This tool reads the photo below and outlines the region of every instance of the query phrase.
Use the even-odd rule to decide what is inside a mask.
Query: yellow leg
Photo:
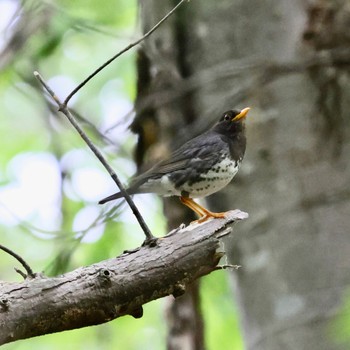
[[[226,213],[222,212],[218,213],[212,212],[203,207],[190,198],[180,196],[180,201],[196,213],[200,218],[194,222],[200,223],[204,222],[209,219],[212,218],[224,218]]]

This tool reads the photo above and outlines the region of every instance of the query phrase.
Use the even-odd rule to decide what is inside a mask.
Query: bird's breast
[[[198,198],[207,196],[212,194],[220,190],[226,186],[231,181],[238,171],[241,163],[241,159],[236,161],[231,159],[232,158],[224,157],[206,172],[201,174],[197,181],[195,181],[192,183],[187,183],[183,184],[182,189],[183,191],[188,192],[190,197],[194,198]]]

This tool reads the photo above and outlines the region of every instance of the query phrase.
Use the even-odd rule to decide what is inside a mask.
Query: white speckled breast
[[[216,164],[215,167],[205,174],[201,175],[202,180],[191,185],[191,187],[184,183],[183,190],[190,193],[190,197],[194,198],[203,197],[207,196],[220,190],[230,183],[230,182],[236,174],[238,172],[241,162],[236,162],[228,158],[224,158],[221,162]]]

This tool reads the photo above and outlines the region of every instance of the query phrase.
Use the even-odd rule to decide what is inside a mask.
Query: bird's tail
[[[103,204],[110,201],[117,199],[122,198],[122,196],[121,192],[117,192],[119,193],[116,193],[107,197],[106,197],[98,202],[98,204]]]

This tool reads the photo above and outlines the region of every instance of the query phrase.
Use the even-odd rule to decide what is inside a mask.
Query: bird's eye
[[[231,119],[229,115],[227,114],[225,114],[224,119],[225,121],[229,121]]]

